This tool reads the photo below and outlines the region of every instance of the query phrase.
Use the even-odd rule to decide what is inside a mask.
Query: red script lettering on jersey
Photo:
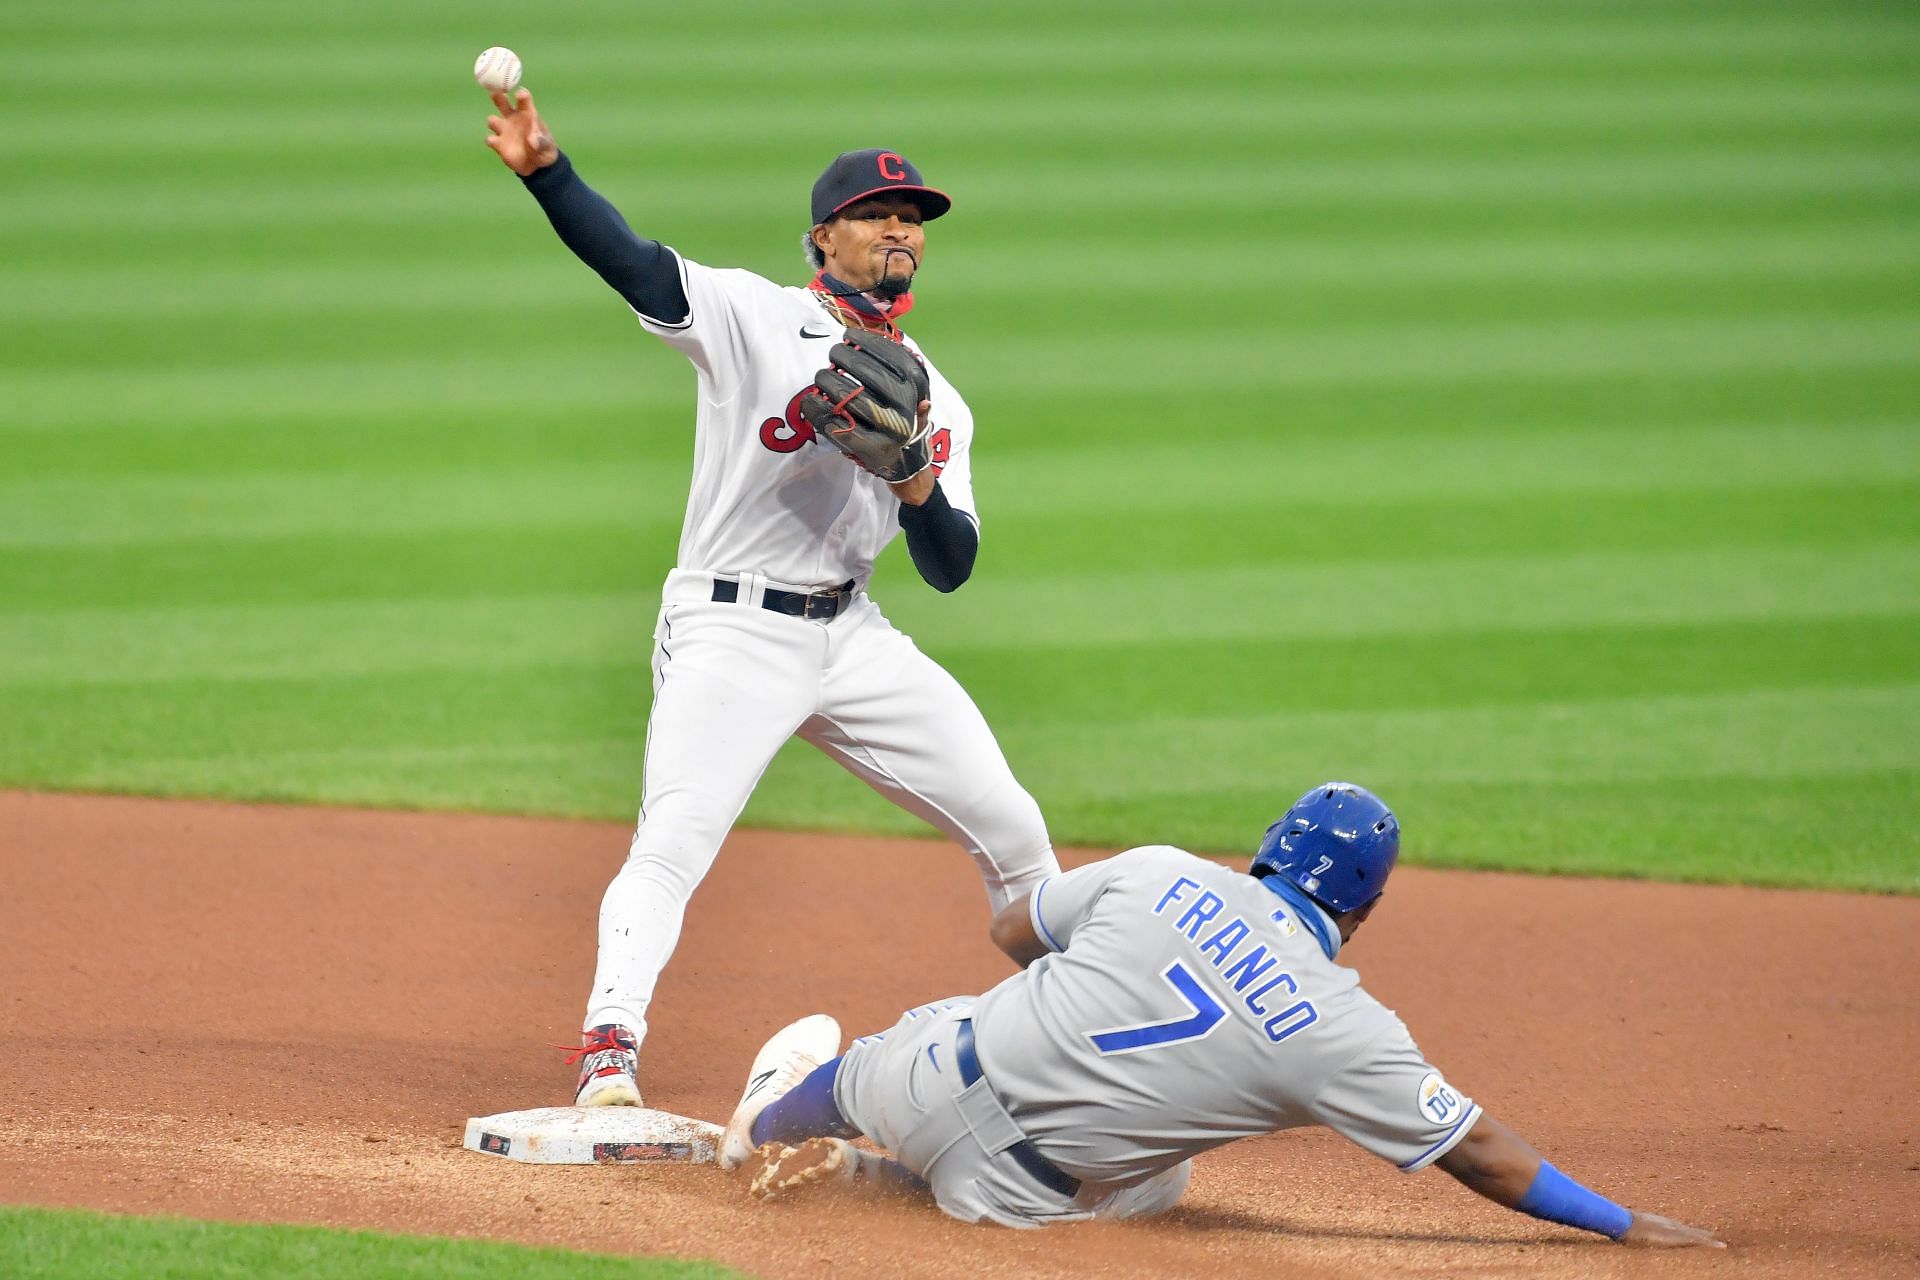
[[[761,424],[759,434],[763,446],[775,453],[793,453],[815,439],[815,431],[799,412],[800,399],[813,388],[809,387],[795,393],[786,406],[784,417],[770,417]]]

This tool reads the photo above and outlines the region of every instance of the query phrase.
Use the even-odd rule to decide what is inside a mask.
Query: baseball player
[[[654,640],[654,685],[639,819],[628,857],[602,899],[596,971],[585,1017],[576,1105],[640,1105],[636,1062],[654,986],[680,934],[685,906],[776,750],[796,732],[888,798],[951,836],[974,859],[995,912],[1059,870],[1043,820],[966,691],[886,619],[865,590],[877,556],[902,529],[916,570],[939,591],[953,591],[971,575],[980,536],[971,483],[972,412],[899,325],[925,254],[925,225],[951,206],[899,152],[875,149],[839,155],[814,184],[804,248],[815,275],[805,287],[784,287],[744,270],[711,269],[634,233],[613,207],[581,181],[524,90],[495,94],[488,144],[523,181],[565,243],[627,301],[644,329],[687,357],[698,375],[693,478],[675,568],[667,575]]]
[[[1638,1245],[1718,1245],[1708,1232],[1615,1204],[1568,1177],[1425,1061],[1401,1020],[1362,990],[1356,973],[1335,963],[1341,946],[1373,912],[1399,853],[1399,823],[1378,797],[1351,783],[1327,783],[1304,794],[1268,832],[1246,875],[1168,846],[1147,846],[1047,879],[996,916],[993,938],[1024,969],[980,997],[926,1005],[839,1057],[839,1026],[822,1014],[796,1022],[767,1043],[722,1141],[722,1166],[750,1165],[752,1193],[770,1198],[810,1183],[847,1180],[926,1189],[952,1217],[1022,1227],[1082,1219],[1139,1217],[1168,1210],[1187,1188],[1192,1156],[1240,1138],[1307,1125],[1325,1125],[1409,1173],[1435,1164],[1481,1195],[1522,1212]],[[864,1134],[898,1159],[856,1149],[844,1140]]]

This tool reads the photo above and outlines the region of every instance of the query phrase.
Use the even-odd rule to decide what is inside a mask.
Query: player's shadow
[[[1200,1230],[1233,1230],[1267,1234],[1281,1234],[1310,1239],[1330,1239],[1500,1247],[1522,1245],[1532,1248],[1566,1247],[1571,1248],[1589,1247],[1593,1242],[1577,1238],[1522,1238],[1408,1230],[1370,1230],[1354,1227],[1312,1226],[1295,1223],[1283,1217],[1258,1215],[1240,1211],[1185,1206],[1142,1222]]]

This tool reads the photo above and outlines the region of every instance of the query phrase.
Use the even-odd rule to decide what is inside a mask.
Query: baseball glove
[[[901,343],[879,334],[848,328],[845,339],[831,348],[828,365],[817,373],[814,385],[801,396],[798,411],[820,437],[830,441],[861,466],[884,480],[896,483],[916,475],[929,464],[928,433],[919,416],[919,405],[930,398],[929,374],[916,355]]]

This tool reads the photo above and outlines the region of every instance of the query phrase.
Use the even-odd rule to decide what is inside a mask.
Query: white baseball
[[[510,94],[520,83],[522,67],[520,58],[510,49],[496,46],[486,50],[479,56],[474,65],[474,78],[486,90]]]

